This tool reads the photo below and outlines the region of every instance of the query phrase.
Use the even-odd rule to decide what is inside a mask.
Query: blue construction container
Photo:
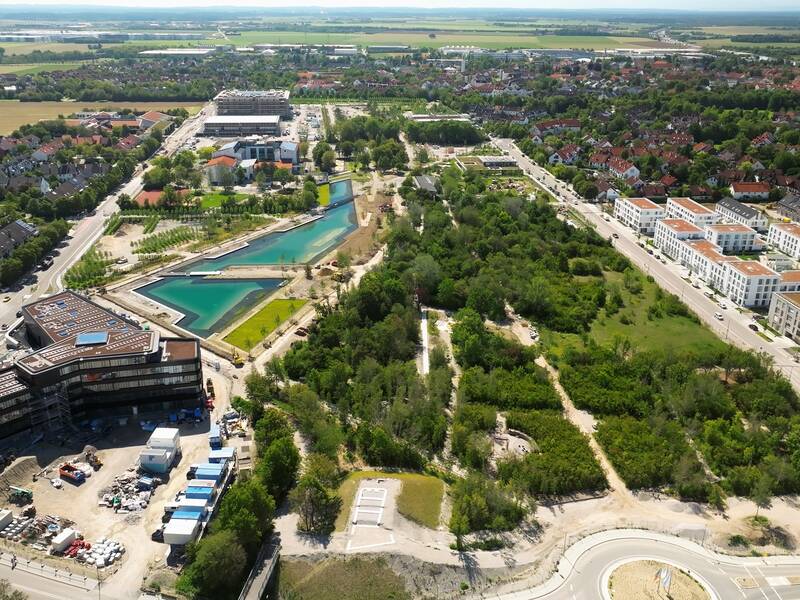
[[[208,487],[193,487],[191,486],[186,489],[185,494],[186,498],[197,498],[202,499],[209,500],[213,497],[214,493],[214,488]]]
[[[218,449],[222,447],[222,441],[219,424],[211,424],[208,436],[209,440],[209,444],[212,449]]]

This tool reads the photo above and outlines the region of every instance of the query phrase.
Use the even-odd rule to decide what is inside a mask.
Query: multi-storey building
[[[203,135],[208,137],[237,138],[253,135],[266,136],[280,136],[280,117],[276,115],[224,115],[208,118],[205,122],[203,128]]]
[[[685,257],[686,247],[682,242],[686,240],[695,240],[704,239],[705,235],[703,229],[683,219],[663,219],[656,222],[654,241],[655,246],[668,256],[675,260],[683,262]]]
[[[738,223],[752,228],[758,231],[765,231],[768,225],[768,221],[766,215],[760,211],[744,204],[732,198],[728,197],[720,200],[715,207],[715,211],[719,216],[719,222],[724,223]]]
[[[293,112],[290,103],[290,92],[286,90],[224,90],[217,95],[214,100],[217,107],[217,115],[271,115],[290,118]]]
[[[800,225],[793,223],[775,223],[770,226],[767,237],[767,242],[782,252],[788,255],[794,259],[800,259]]]
[[[724,253],[753,252],[761,250],[762,246],[761,240],[756,231],[748,226],[740,224],[715,224],[706,226],[705,230],[707,239],[712,243],[720,248]]]
[[[770,305],[768,319],[771,327],[778,331],[780,334],[791,338],[797,340],[800,335],[800,292],[781,292],[773,294]]]
[[[666,207],[665,216],[668,219],[682,219],[697,226],[702,227],[716,223],[718,219],[718,214],[687,197],[678,197],[674,198],[668,198]]]
[[[740,261],[725,262],[724,267],[724,278],[723,291],[734,304],[746,307],[764,307],[769,306],[772,295],[778,291],[781,277],[778,273],[756,261]]]
[[[68,290],[25,306],[22,310],[26,336],[36,350],[18,359],[10,366],[0,370],[0,439],[31,430],[53,430],[67,424],[71,419],[162,411],[183,407],[200,407],[203,390],[200,346],[197,340],[162,336],[158,331],[143,330],[134,323]]]
[[[664,208],[646,198],[625,198],[621,197],[616,199],[614,206],[614,217],[627,226],[642,234],[653,235],[655,230],[656,222],[664,217]]]
[[[685,246],[681,253],[683,265],[714,289],[722,291],[725,285],[724,276],[725,272],[724,267],[725,263],[740,260],[738,257],[721,254],[720,248],[706,239],[694,239],[681,242]]]

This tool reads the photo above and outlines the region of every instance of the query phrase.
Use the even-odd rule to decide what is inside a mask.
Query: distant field
[[[66,43],[16,42],[0,42],[0,47],[5,48],[5,55],[17,55],[28,54],[37,50],[42,51],[62,52],[75,51],[88,51],[88,44]]]
[[[31,75],[46,72],[70,70],[78,67],[83,63],[77,62],[56,62],[52,63],[13,64],[0,64],[0,74]]]
[[[0,135],[6,135],[12,132],[21,125],[33,123],[46,119],[56,118],[61,114],[65,115],[85,109],[112,109],[116,110],[127,108],[140,111],[155,110],[165,110],[171,108],[181,107],[185,108],[191,113],[196,113],[201,107],[195,102],[131,102],[127,103],[113,102],[106,103],[100,102],[36,102],[24,103],[12,100],[0,100]]]
[[[800,28],[783,28],[775,26],[713,26],[700,28],[705,33],[716,35],[722,35],[729,36],[736,35],[759,34],[774,34],[785,35],[800,34]]]
[[[735,42],[728,38],[716,38],[718,39],[698,40],[695,43],[708,48],[732,47],[743,48],[765,48],[769,47],[782,48],[796,48],[800,50],[800,43],[792,42]]]

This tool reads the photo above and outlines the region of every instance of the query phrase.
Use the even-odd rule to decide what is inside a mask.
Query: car
[[[619,234],[617,233],[612,233],[612,237],[615,239],[618,239],[619,238]]]
[[[10,296],[6,296],[3,298],[3,302],[6,303],[10,301],[11,299],[11,297]]]
[[[727,305],[723,302],[720,302],[719,305],[720,308],[724,310],[727,309]]]
[[[8,329],[8,324],[4,323],[1,325],[0,326],[0,330],[4,331]]]
[[[714,316],[717,320],[722,321],[724,320],[724,317],[721,312],[718,311],[714,313]]]
[[[758,332],[759,330],[758,326],[756,324],[752,323],[748,324],[749,329],[750,329],[753,331]]]

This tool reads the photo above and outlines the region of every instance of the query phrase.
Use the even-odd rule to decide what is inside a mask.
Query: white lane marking
[[[348,541],[347,547],[347,551],[361,550],[395,544],[395,539],[393,534],[390,534],[390,541],[364,545],[358,546],[352,546],[352,540]]]
[[[750,578],[754,580],[758,584],[757,580],[755,578],[750,570],[746,565],[745,567],[744,567]],[[760,584],[757,588],[761,593],[765,600],[770,600],[769,598],[761,587]]]
[[[788,577],[780,576],[782,577],[765,577],[765,579],[769,585],[773,587],[790,586],[791,583]]]
[[[774,593],[778,598],[780,600],[784,600],[780,594],[773,586],[769,579],[765,577],[760,567],[756,567],[757,571],[766,582],[769,587],[768,589]],[[784,579],[783,577],[778,579]]]

